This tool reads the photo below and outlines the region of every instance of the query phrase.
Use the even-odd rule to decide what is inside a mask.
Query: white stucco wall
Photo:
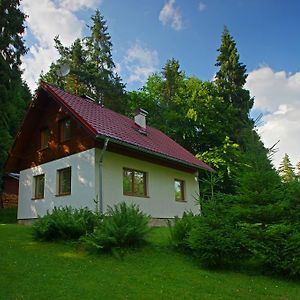
[[[55,161],[49,162],[33,168],[20,171],[18,211],[18,219],[30,219],[45,215],[48,209],[50,211],[56,206],[71,206],[75,208],[87,207],[95,211],[95,204],[94,200],[96,196],[95,181],[95,149],[91,149],[86,151],[63,158]],[[56,196],[57,188],[56,184],[57,178],[57,170],[67,167],[71,167],[71,194],[64,196]],[[33,196],[33,177],[40,174],[45,174],[45,182],[44,199],[32,200]]]
[[[138,204],[143,211],[155,218],[172,218],[175,216],[182,216],[184,211],[192,211],[199,214],[199,206],[196,201],[198,197],[199,193],[198,183],[195,178],[195,174],[191,174],[170,168],[132,158],[106,151],[103,160],[103,206],[105,211],[108,205],[111,206],[121,201]],[[123,167],[147,172],[148,182],[148,198],[123,195]],[[174,179],[180,179],[185,181],[185,196],[186,202],[175,202]],[[100,150],[96,150],[96,160],[99,159]],[[96,174],[99,173],[99,164],[96,162]]]

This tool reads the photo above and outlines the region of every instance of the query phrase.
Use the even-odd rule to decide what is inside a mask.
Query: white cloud
[[[102,1],[96,0],[61,0],[60,2],[60,6],[68,10],[75,11],[79,11],[77,10],[83,9],[96,8],[98,4],[99,5],[100,5]]]
[[[175,2],[175,0],[168,0],[170,1],[166,2],[159,14],[159,19],[163,24],[164,25],[170,24],[173,29],[177,31],[181,30],[183,27],[183,23],[181,13],[179,9],[179,8],[174,6]]]
[[[246,88],[250,90],[251,94],[255,99],[254,109],[267,113],[262,117],[263,125],[258,128],[258,130],[266,147],[270,147],[279,140],[278,151],[274,156],[274,163],[277,168],[285,153],[289,155],[293,164],[300,161],[300,110],[300,72],[289,75],[285,71],[275,72],[269,67],[263,67],[249,73],[247,81]]]
[[[25,79],[32,91],[36,88],[36,84],[39,78],[39,76],[42,70],[47,71],[51,63],[59,58],[59,55],[54,47],[47,47],[45,48],[34,45],[30,47],[29,54],[24,57],[22,64],[22,69],[24,70],[23,77]]]
[[[201,13],[202,12],[205,10],[206,10],[207,6],[205,3],[201,2],[199,2],[198,9]]]
[[[139,42],[134,43],[127,51],[124,62],[125,62],[126,68],[129,73],[128,80],[127,78],[128,83],[133,82],[137,82],[144,83],[149,76],[156,71],[156,69],[159,63],[158,54],[156,50],[152,50],[141,46]]]
[[[85,22],[77,17],[75,13],[82,9],[93,8],[97,8],[97,4],[99,4],[102,0],[58,0],[54,1],[48,0],[40,0],[38,1],[26,0],[21,1],[22,9],[29,17],[27,19],[27,26],[30,31],[36,40],[34,44],[30,46],[29,52],[23,59],[22,67],[24,70],[23,78],[27,81],[32,90],[36,89],[36,83],[42,70],[46,73],[51,63],[59,57],[54,47],[54,37],[58,35],[63,45],[69,46],[76,38],[81,38]]]

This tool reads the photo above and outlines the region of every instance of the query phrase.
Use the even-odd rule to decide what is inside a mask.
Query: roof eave
[[[201,167],[198,165],[186,162],[187,161],[180,160],[170,156],[157,152],[132,144],[108,135],[98,134],[96,136],[97,141],[98,140],[103,140],[107,138],[108,138],[114,143],[135,150],[137,150],[146,154],[149,154],[157,157],[163,159],[174,162],[179,164],[196,170],[200,170],[213,171],[213,169],[208,169]]]

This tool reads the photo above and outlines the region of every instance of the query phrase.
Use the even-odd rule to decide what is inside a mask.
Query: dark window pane
[[[35,186],[34,197],[35,199],[44,198],[44,173],[43,175],[39,175],[34,177],[34,181]]]
[[[72,193],[71,192],[71,167],[64,169],[58,171],[59,181],[59,192],[58,190],[59,195],[68,194]]]
[[[41,149],[44,149],[48,147],[49,137],[49,130],[48,128],[41,131]]]
[[[70,139],[71,137],[71,120],[69,119],[65,119],[67,120],[62,120],[60,123],[60,141],[62,142]]]

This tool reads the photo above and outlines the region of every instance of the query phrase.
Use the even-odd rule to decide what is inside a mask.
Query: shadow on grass
[[[17,223],[17,208],[1,208],[0,211],[0,224],[13,224]]]

